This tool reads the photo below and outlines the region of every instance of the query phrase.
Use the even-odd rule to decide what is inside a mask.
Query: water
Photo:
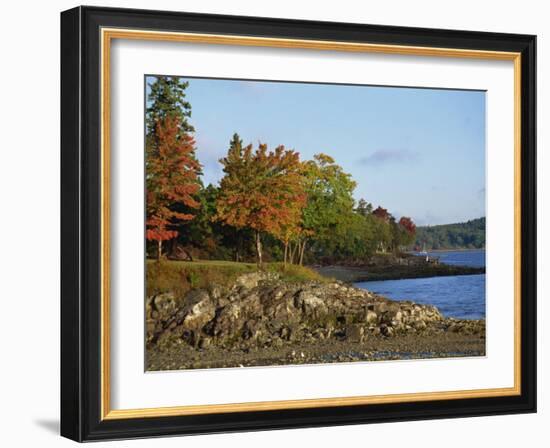
[[[462,319],[476,319],[485,318],[485,274],[473,275],[438,277],[380,281],[361,282],[354,284],[358,287],[366,289],[395,300],[410,300],[415,302],[434,305],[447,317],[452,317]],[[485,250],[473,250],[471,251],[452,251],[429,253],[430,256],[439,257],[440,261],[448,264],[480,267],[485,266]]]
[[[429,256],[439,258],[440,262],[447,264],[475,267],[485,267],[485,250],[467,250],[465,251],[455,251],[433,252],[429,252]]]

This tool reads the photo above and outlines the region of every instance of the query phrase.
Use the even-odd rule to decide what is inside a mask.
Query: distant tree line
[[[257,145],[245,144],[236,132],[229,142],[226,156],[220,160],[224,174],[218,186],[202,184],[202,167],[197,159],[193,128],[190,124],[191,105],[186,99],[187,83],[176,77],[157,76],[149,85],[146,115],[146,233],[148,254],[157,258],[183,250],[190,259],[194,254],[200,258],[245,261],[255,260],[260,264],[272,260],[296,264],[365,259],[377,251],[397,251],[415,242],[416,226],[410,218],[402,217],[398,220],[380,205],[376,209],[364,199],[355,202],[353,195],[357,183],[329,156],[320,152],[310,160],[301,160],[298,152],[280,145],[271,150],[264,142]]]
[[[477,249],[485,247],[485,239],[486,219],[483,217],[465,222],[452,224],[429,226],[419,226],[416,230],[416,237],[414,245],[416,249],[422,249],[424,246],[427,250],[450,249]]]

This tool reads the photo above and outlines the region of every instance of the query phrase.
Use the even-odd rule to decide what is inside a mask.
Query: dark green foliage
[[[361,198],[358,202],[357,206],[355,210],[357,214],[364,216],[366,216],[370,215],[373,211],[373,205],[365,200]]]
[[[486,220],[483,216],[482,218],[475,219],[462,223],[418,227],[417,230],[415,244],[416,248],[423,248],[425,244],[426,250],[453,249],[477,249],[485,247],[485,240]]]
[[[156,122],[170,115],[178,118],[182,133],[189,132],[193,132],[194,128],[189,124],[188,120],[191,116],[191,105],[186,99],[185,91],[189,84],[177,77],[163,76],[158,76],[148,83],[149,91],[147,100],[146,119],[146,131],[148,136],[154,132]]]

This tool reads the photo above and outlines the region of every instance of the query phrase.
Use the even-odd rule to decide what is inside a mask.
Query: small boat
[[[426,261],[429,261],[429,255],[427,251],[426,250],[425,244],[424,243],[422,251],[417,254],[420,256],[426,257]]]

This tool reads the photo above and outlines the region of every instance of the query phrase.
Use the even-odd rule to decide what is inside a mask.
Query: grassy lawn
[[[159,263],[155,260],[147,260],[146,285],[147,295],[170,291],[179,297],[191,289],[200,288],[206,288],[213,284],[225,286],[231,286],[239,275],[258,271],[256,263],[244,263],[231,261],[215,260],[181,261],[163,260]],[[283,281],[294,282],[313,280],[318,281],[327,281],[327,279],[316,272],[304,266],[290,265],[285,266],[281,262],[265,263],[262,270],[279,273]]]

